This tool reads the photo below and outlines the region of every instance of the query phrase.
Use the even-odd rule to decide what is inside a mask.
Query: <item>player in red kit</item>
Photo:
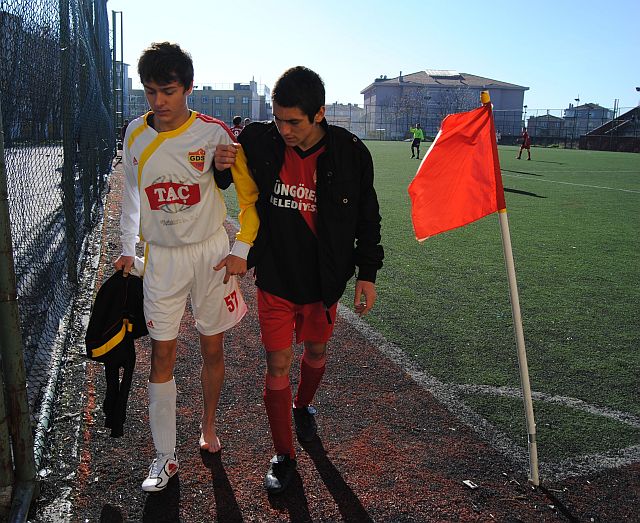
[[[531,143],[530,137],[525,127],[523,130],[521,137],[522,140],[519,152],[517,158],[517,159],[521,159],[521,157],[523,149],[526,149],[528,154],[528,160],[531,160],[531,155],[530,151]]]
[[[243,130],[242,122],[242,118],[239,116],[235,116],[233,119],[233,125],[230,129],[235,138],[237,138],[242,130]]]
[[[259,199],[256,205],[261,220],[258,235],[249,255],[248,266],[255,266],[261,336],[266,352],[267,369],[263,395],[275,451],[264,480],[265,489],[270,493],[283,492],[292,480],[297,461],[292,432],[292,413],[298,439],[302,442],[314,440],[317,430],[313,400],[325,372],[327,357],[327,345],[335,324],[337,302],[357,269],[354,304],[357,314],[364,315],[372,308],[376,299],[375,278],[384,258],[381,244],[379,207],[373,183],[373,165],[371,155],[359,138],[343,128],[327,124],[325,117],[325,94],[323,81],[316,73],[304,67],[295,67],[286,71],[276,82],[272,94],[274,122],[255,122],[245,127],[238,140],[259,190]],[[293,333],[298,343],[304,343],[297,393],[294,398],[289,379],[293,356]],[[234,146],[220,146],[216,151],[215,167],[222,170],[232,164],[236,151]]]

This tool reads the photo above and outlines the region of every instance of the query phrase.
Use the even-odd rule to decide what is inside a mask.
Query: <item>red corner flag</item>
[[[408,189],[412,204],[412,219],[416,237],[420,242],[439,233],[465,225],[494,212],[506,209],[495,135],[495,130],[490,102],[479,108],[468,112],[449,115],[444,119],[440,130],[418,170]]]

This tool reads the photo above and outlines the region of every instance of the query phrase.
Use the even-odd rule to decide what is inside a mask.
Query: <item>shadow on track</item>
[[[315,466],[328,490],[334,499],[345,522],[360,523],[373,523],[373,519],[369,515],[358,498],[328,457],[320,439],[317,435],[311,442],[300,442],[302,446],[314,462]]]
[[[269,502],[272,508],[282,511],[287,511],[289,515],[289,521],[292,523],[307,523],[313,521],[310,514],[309,509],[308,502],[300,475],[295,471],[292,481],[285,491],[278,495],[268,494]]]
[[[149,493],[146,499],[143,512],[143,522],[164,523],[175,522],[179,522],[180,498],[180,488],[179,473],[178,473],[170,479],[166,488],[159,492]]]
[[[242,514],[222,462],[222,450],[212,454],[205,450],[201,450],[202,461],[205,467],[211,470],[211,481],[213,488],[216,507],[216,519],[220,522],[243,522]]]

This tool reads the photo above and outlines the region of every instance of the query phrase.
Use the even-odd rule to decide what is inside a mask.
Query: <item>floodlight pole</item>
[[[498,212],[504,254],[507,273],[517,349],[521,386],[523,396],[528,437],[529,463],[529,480],[534,486],[539,486],[538,459],[537,454],[536,431],[531,391],[523,330],[517,285],[506,207]],[[497,153],[497,144],[495,136],[495,126],[492,115],[491,119],[492,135],[494,142],[493,152],[499,170],[499,161]],[[489,91],[481,91],[481,100],[482,104],[490,104]]]

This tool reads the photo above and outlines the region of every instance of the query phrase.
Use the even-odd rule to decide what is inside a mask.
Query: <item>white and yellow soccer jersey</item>
[[[123,256],[134,256],[136,243],[140,240],[164,247],[181,246],[204,241],[223,225],[226,215],[224,199],[213,178],[213,161],[216,144],[229,144],[234,141],[226,126],[214,118],[192,111],[188,120],[177,129],[159,133],[146,123],[151,112],[129,123],[123,146],[123,161],[125,177],[121,222]],[[255,205],[258,194],[257,186],[249,174],[244,153],[239,153],[232,173],[241,211],[239,217],[240,227],[232,253],[245,258],[256,236],[259,223]]]

